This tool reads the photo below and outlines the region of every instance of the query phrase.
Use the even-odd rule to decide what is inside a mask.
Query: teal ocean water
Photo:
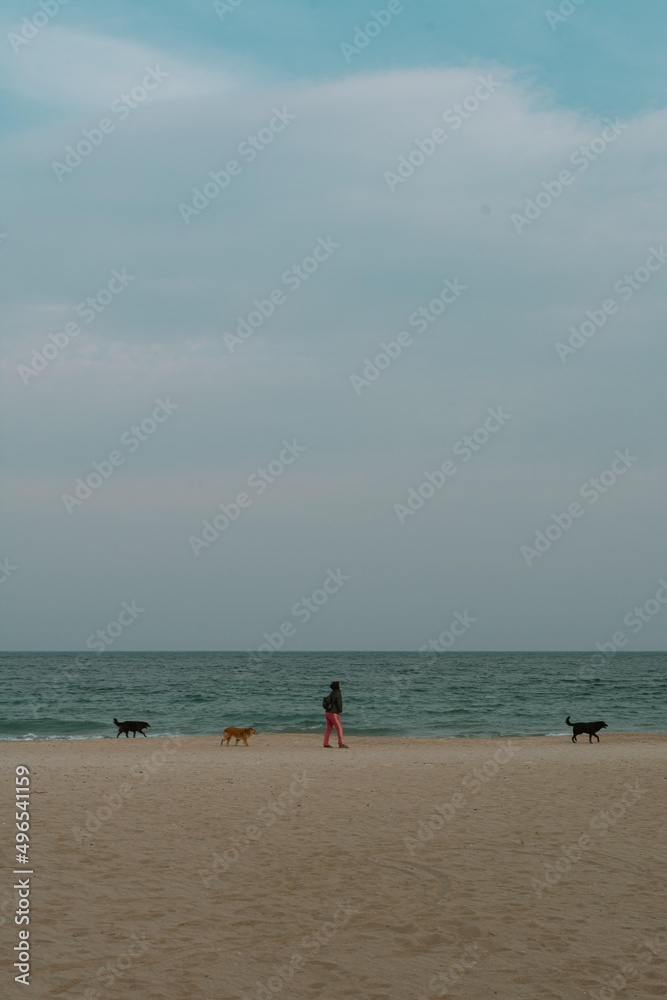
[[[83,738],[116,737],[113,717],[150,721],[150,736],[217,734],[227,725],[254,725],[259,732],[321,733],[323,726],[322,700],[331,680],[341,680],[344,699],[344,722],[348,735],[475,737],[566,733],[565,720],[606,720],[611,731],[667,732],[667,655],[660,653],[620,653],[604,656],[588,653],[277,653],[261,657],[258,653],[149,652],[141,653],[0,653],[3,694],[0,710],[0,739]]]

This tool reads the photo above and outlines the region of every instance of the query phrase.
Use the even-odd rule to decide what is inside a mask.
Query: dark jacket
[[[335,689],[330,692],[331,704],[330,712],[337,714],[341,714],[343,710],[342,695],[341,691]]]

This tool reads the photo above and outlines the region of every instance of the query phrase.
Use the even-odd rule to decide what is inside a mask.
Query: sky
[[[15,650],[417,650],[439,638],[455,650],[660,650],[667,640],[667,558],[664,552],[664,323],[667,276],[664,4],[648,0],[636,9],[616,0],[400,2],[250,0],[122,3],[46,0],[3,5],[0,136],[4,193],[1,215],[3,484],[0,577],[4,649]]]

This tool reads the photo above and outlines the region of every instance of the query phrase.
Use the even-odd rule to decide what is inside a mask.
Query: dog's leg
[[[599,736],[596,734],[592,734],[596,736],[595,737],[598,743],[599,742],[600,742]]]
[[[143,736],[147,738],[147,733],[146,735],[145,731],[141,731]]]
[[[572,737],[572,742],[575,743],[577,742],[576,736],[574,734]]]

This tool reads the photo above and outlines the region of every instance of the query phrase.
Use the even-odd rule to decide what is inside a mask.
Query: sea
[[[567,734],[566,715],[574,721],[606,720],[610,731],[667,732],[667,653],[478,652],[451,653],[371,652],[126,652],[22,652],[0,654],[0,740],[116,738],[113,718],[149,721],[149,737],[220,733],[226,725],[253,726],[261,733],[321,733],[324,725],[322,702],[332,680],[340,680],[344,700],[343,721],[347,735],[453,738]]]

